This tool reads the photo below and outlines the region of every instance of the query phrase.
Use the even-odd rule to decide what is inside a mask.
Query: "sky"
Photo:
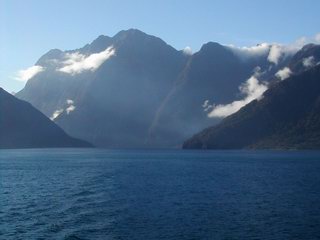
[[[302,37],[311,37],[320,32],[320,19],[319,14],[320,0],[271,0],[265,1],[253,0],[156,0],[62,0],[49,1],[41,0],[0,0],[0,87],[10,92],[16,92],[22,89],[26,83],[16,79],[19,71],[32,66],[44,54],[51,49],[56,48],[67,50],[79,48],[92,41],[100,35],[112,36],[121,30],[136,28],[161,38],[169,44],[180,50],[188,46],[194,51],[199,50],[204,43],[211,41],[239,46],[251,46],[263,42],[287,44],[293,42]]]

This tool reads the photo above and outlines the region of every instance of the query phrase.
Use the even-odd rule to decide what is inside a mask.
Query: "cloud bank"
[[[305,37],[301,37],[294,42],[290,44],[285,45],[277,43],[262,43],[255,46],[249,47],[237,47],[233,45],[227,45],[234,53],[236,55],[243,60],[247,60],[251,58],[265,55],[270,63],[277,65],[281,60],[281,59],[294,54],[298,51],[305,45],[308,43],[320,43],[320,32],[313,37],[309,38]]]
[[[244,60],[250,59],[250,58],[258,56],[267,55],[270,49],[270,44],[266,43],[262,43],[255,46],[249,47],[237,47],[233,45],[226,46],[228,47],[232,50],[235,55]]]
[[[20,70],[17,74],[16,78],[14,79],[21,81],[26,82],[30,79],[37,75],[39,73],[44,71],[44,68],[41,66],[36,65],[34,66],[33,66],[23,70]]]
[[[101,64],[114,55],[115,55],[115,50],[113,46],[109,47],[105,50],[101,52],[92,54],[88,56],[86,56],[78,52],[72,53],[67,53],[65,56],[65,60],[63,63],[63,67],[59,68],[58,71],[74,75],[82,73],[84,71],[94,71],[98,68],[99,68]]]
[[[299,48],[294,46],[295,45],[287,45],[287,46],[275,43],[273,44],[266,43],[262,43],[255,46],[249,47],[239,47],[231,46],[233,45],[228,46],[237,56],[243,60],[247,60],[256,57],[266,56],[267,60],[271,63],[275,64],[276,65],[280,62],[281,58],[293,54],[297,51],[299,50]],[[302,46],[299,45],[300,49]]]
[[[252,101],[256,99],[260,99],[262,95],[267,89],[268,88],[266,84],[264,83],[260,83],[258,79],[257,78],[260,74],[256,73],[248,79],[244,84],[239,87],[240,92],[245,96],[242,100],[238,100],[226,105],[218,104],[220,105],[213,106],[212,111],[207,115],[210,117],[214,117],[223,118],[228,116],[236,112],[246,105]]]

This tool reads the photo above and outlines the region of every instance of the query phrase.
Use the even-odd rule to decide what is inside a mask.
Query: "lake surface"
[[[135,240],[170,239],[237,239],[241,240],[262,239],[296,240],[320,239],[320,152],[284,152],[210,151],[206,152],[196,151],[124,151],[61,149],[49,150],[0,150],[0,239],[126,239]]]

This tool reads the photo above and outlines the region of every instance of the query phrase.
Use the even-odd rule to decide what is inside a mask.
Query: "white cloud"
[[[268,61],[275,64],[276,65],[279,63],[282,58],[285,58],[293,55],[302,48],[305,44],[307,40],[304,38],[300,38],[295,42],[291,44],[285,45],[277,44],[273,44],[270,49],[270,51],[268,57]]]
[[[249,47],[237,47],[233,45],[226,46],[228,47],[239,57],[245,60],[252,57],[266,55],[268,54],[270,48],[270,44],[266,43],[262,43],[255,46]]]
[[[302,64],[303,62],[303,66],[307,68],[312,67],[315,65],[316,65],[314,56],[309,56],[311,57],[304,58]]]
[[[211,104],[210,104],[209,100],[205,100],[202,106],[202,108],[203,108],[205,112],[207,112],[213,108],[215,106]]]
[[[234,53],[236,55],[242,59],[245,60],[256,57],[266,56],[269,62],[274,63],[276,66],[280,61],[281,59],[294,54],[298,51],[305,45],[309,43],[320,43],[320,32],[313,37],[302,37],[298,39],[294,42],[290,44],[285,45],[277,43],[265,43],[259,44],[255,46],[249,47],[237,47],[233,45],[227,45],[226,47],[230,48]]]
[[[320,43],[320,33],[316,34],[314,38],[316,43]]]
[[[15,79],[21,81],[27,82],[28,80],[32,78],[39,73],[45,70],[44,69],[42,66],[35,65],[35,66],[30,67],[26,69],[22,70],[19,71]]]
[[[186,55],[192,55],[193,53],[193,52],[191,48],[191,47],[188,46],[183,49],[183,53]]]
[[[59,109],[55,111],[54,112],[50,118],[52,120],[54,120],[64,112],[66,112],[68,114],[76,109],[75,104],[74,106],[74,101],[70,99],[67,99],[66,102],[66,104],[64,104],[64,107]]]
[[[73,111],[74,111],[76,107],[73,105],[71,105],[67,107],[66,110],[67,114],[68,114]]]
[[[74,105],[74,101],[70,99],[68,99],[66,100],[67,106],[66,110],[65,110],[67,114],[68,114],[76,109],[76,107]]]
[[[74,101],[70,99],[67,99],[66,102],[69,106],[70,105],[74,104]]]
[[[94,71],[101,66],[101,64],[114,55],[115,55],[115,50],[112,46],[110,47],[109,47],[105,50],[101,52],[92,54],[88,56],[86,56],[78,52],[72,53],[67,53],[65,56],[65,60],[62,64],[65,65],[57,70],[63,72],[73,75],[79,74],[83,72],[84,71],[89,71],[87,70]]]
[[[56,119],[57,117],[63,113],[64,109],[59,109],[55,111],[50,118],[52,121]]]
[[[213,106],[213,110],[207,115],[210,117],[216,117],[223,118],[228,116],[236,112],[246,105],[252,101],[256,99],[260,99],[265,91],[268,89],[267,85],[263,83],[260,83],[258,79],[257,78],[260,74],[256,73],[252,76],[242,85],[239,88],[242,94],[244,94],[244,98],[241,100],[235,101],[229,104],[224,105],[220,104],[215,106]]]
[[[276,65],[277,65],[280,59],[284,52],[283,46],[282,48],[280,45],[275,44],[271,46],[268,57],[268,61],[275,64]]]
[[[209,105],[209,100],[205,100],[202,106],[203,108],[207,108]]]
[[[275,76],[281,80],[285,80],[286,78],[290,77],[290,76],[292,73],[292,71],[287,67],[284,68],[278,71],[275,75]]]

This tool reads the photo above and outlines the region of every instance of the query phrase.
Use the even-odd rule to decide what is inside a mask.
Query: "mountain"
[[[217,104],[228,103],[236,98],[241,84],[252,75],[253,70],[257,65],[268,66],[266,56],[256,59],[252,59],[244,61],[240,58],[229,48],[214,42],[210,42],[203,45],[199,52],[192,55],[179,77],[175,82],[175,85],[168,94],[158,111],[154,121],[150,128],[150,136],[155,140],[166,143],[172,139],[176,139],[180,142],[202,129],[220,121],[219,119],[208,118],[208,112],[204,111],[203,104],[207,101]],[[170,131],[172,136],[168,138],[167,131]]]
[[[37,110],[30,104],[17,98],[0,88],[0,148],[38,148],[61,147],[92,147],[92,145],[84,141],[69,137],[63,130],[50,120],[43,114]]]
[[[226,118],[218,125],[210,127],[195,135],[183,144],[183,148],[188,149],[238,149],[247,148],[270,149],[320,149],[320,50],[320,45],[307,45],[293,57],[288,65],[292,72],[292,76],[271,86],[263,95],[262,99],[253,101],[234,114]]]
[[[237,98],[240,85],[246,81],[253,73],[254,69],[259,66],[266,76],[278,70],[287,59],[275,66],[268,60],[269,46],[263,52],[251,57],[242,58],[233,48],[210,42],[203,45],[199,52],[192,54],[176,50],[159,38],[144,33],[135,29],[129,29],[118,33],[112,37],[102,35],[82,48],[70,51],[63,51],[56,49],[51,50],[39,59],[36,65],[44,69],[29,80],[23,90],[15,94],[19,98],[29,102],[50,118],[69,134],[78,138],[86,140],[99,147],[120,148],[142,148],[175,147],[181,145],[182,141],[204,128],[213,125],[221,120],[208,117],[208,112],[204,111],[203,105],[206,100],[216,104],[224,104]]]

